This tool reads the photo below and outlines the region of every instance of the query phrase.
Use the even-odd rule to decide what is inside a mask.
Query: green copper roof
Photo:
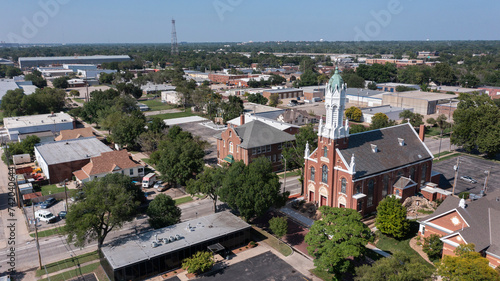
[[[329,81],[330,86],[334,89],[338,86],[340,89],[344,83],[344,82],[340,74],[339,73],[338,67],[337,66],[334,73],[332,76]]]

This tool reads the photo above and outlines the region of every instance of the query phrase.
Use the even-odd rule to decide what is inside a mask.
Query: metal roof
[[[107,146],[96,138],[94,137],[89,137],[87,138],[83,138],[68,140],[49,142],[37,144],[35,145],[35,149],[41,156],[48,165],[70,162],[80,160],[87,159],[101,155],[101,153],[113,151]]]
[[[28,127],[32,127],[50,124],[56,124],[69,123],[73,122],[73,118],[67,113],[60,112],[61,113],[35,115],[12,117],[7,117],[3,119],[4,124],[6,128],[10,130],[18,128]]]
[[[272,89],[264,90],[264,92],[273,93],[279,93],[296,92],[303,92],[303,89],[291,88],[288,88],[284,89]]]
[[[102,247],[102,252],[113,269],[117,269],[175,251],[182,249],[219,237],[242,230],[250,228],[251,226],[229,212],[225,211],[209,215],[181,223],[156,230],[137,234],[130,234],[122,238],[113,240]],[[160,242],[160,239],[165,238],[174,237],[179,234],[180,239],[167,243]],[[157,238],[160,243],[157,247],[152,247],[152,244]]]

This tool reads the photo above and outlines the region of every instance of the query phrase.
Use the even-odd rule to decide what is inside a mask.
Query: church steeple
[[[325,99],[326,117],[326,121],[320,123],[318,135],[326,138],[335,139],[346,137],[349,135],[348,125],[344,125],[344,116],[346,93],[346,85],[339,73],[338,67],[337,69],[336,67],[334,75],[330,79],[326,87]]]

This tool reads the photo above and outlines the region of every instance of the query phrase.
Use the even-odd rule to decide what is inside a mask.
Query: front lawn
[[[190,108],[186,108],[186,110],[182,112],[168,113],[155,115],[149,116],[147,117],[156,117],[162,119],[169,119],[180,118],[185,117],[196,116],[196,114],[192,113]]]
[[[166,110],[176,108],[175,106],[170,104],[164,103],[156,99],[152,99],[154,100],[150,100],[140,101],[140,102],[148,106],[152,112],[153,111]]]
[[[65,234],[64,228],[62,227],[58,227],[54,228],[42,231],[38,231],[38,237],[41,238],[58,234],[58,235],[62,235]],[[35,237],[35,233],[31,233],[30,235],[31,237]]]
[[[178,198],[174,200],[177,207],[177,205],[178,205],[192,201],[193,201],[193,198],[191,196],[188,196],[184,197]]]
[[[63,192],[65,191],[64,187],[59,188],[54,184],[50,184],[52,185],[46,185],[41,187],[40,189],[42,193],[43,196],[59,193]],[[69,194],[68,195],[69,197]]]
[[[92,272],[96,270],[100,266],[100,262],[98,262],[70,270],[63,273],[52,276],[51,275],[50,279],[47,278],[39,280],[41,281],[49,281],[47,280],[54,281],[62,281],[69,280],[75,277],[87,274]]]
[[[43,274],[56,272],[64,269],[72,267],[91,261],[99,259],[99,255],[98,255],[97,251],[96,251],[88,253],[56,262],[45,265],[45,269],[40,269],[36,271],[36,276],[42,276]]]

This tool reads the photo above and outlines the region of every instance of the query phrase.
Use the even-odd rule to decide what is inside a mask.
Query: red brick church
[[[350,135],[348,121],[344,119],[344,114],[346,99],[346,86],[337,69],[327,84],[325,97],[326,121],[320,121],[318,132],[318,148],[311,152],[306,147],[305,156],[305,166],[304,191],[307,201],[315,203],[319,206],[345,207],[358,210],[362,215],[374,212],[379,202],[387,195],[393,194],[403,200],[419,192],[426,182],[430,181],[433,156],[411,125],[405,124]]]

